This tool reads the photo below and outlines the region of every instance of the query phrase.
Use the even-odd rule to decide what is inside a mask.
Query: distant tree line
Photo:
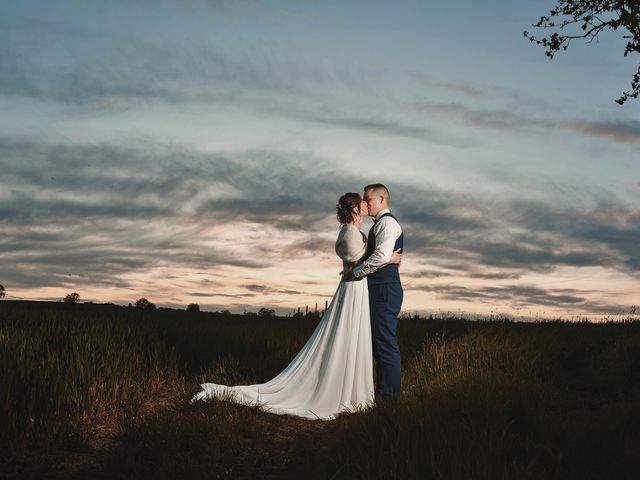
[[[307,305],[304,314],[299,307],[285,316],[296,318],[321,318],[325,310],[318,311],[318,305],[316,302],[315,310],[311,311]],[[263,318],[274,318],[278,316],[274,308],[262,307],[257,312],[247,311],[242,312],[246,316],[253,316]],[[136,300],[134,304],[130,303],[127,306],[137,308],[146,311],[153,311],[157,310],[157,306],[146,298],[143,297]],[[71,292],[62,299],[63,302],[69,304],[76,304],[80,301],[81,297],[78,292]],[[187,304],[186,311],[195,313],[201,311],[199,304],[195,303]],[[0,300],[6,296],[6,291],[4,286],[0,284]],[[230,311],[226,309],[216,312],[223,315],[231,315]],[[92,301],[84,303],[93,303]]]

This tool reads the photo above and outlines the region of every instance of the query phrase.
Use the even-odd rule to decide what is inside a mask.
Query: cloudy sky
[[[619,107],[613,100],[629,87],[638,58],[624,58],[622,32],[609,33],[590,46],[576,42],[552,61],[521,35],[555,3],[547,0],[462,0],[455,2],[395,1],[275,1],[241,0],[36,1],[20,0],[0,3],[0,279],[9,299],[56,299],[76,290],[84,300],[125,304],[144,296],[158,305],[182,307],[195,301],[205,310],[228,309],[239,312],[269,306],[283,312],[330,299],[337,287],[340,264],[333,250],[338,227],[334,208],[339,195],[378,181],[390,186],[393,209],[405,230],[406,245],[401,272],[405,290],[405,312],[457,312],[556,315],[602,314],[629,309],[640,296],[640,101]]]

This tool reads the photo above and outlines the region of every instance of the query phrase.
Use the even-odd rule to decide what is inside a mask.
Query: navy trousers
[[[369,284],[369,295],[372,335],[373,354],[377,365],[377,379],[376,394],[380,396],[397,396],[400,392],[400,372],[401,368],[400,353],[396,334],[398,317],[403,299],[403,290],[400,283],[386,283],[382,284]]]

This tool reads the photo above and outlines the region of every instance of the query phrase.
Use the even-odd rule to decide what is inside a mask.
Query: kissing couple
[[[262,409],[271,413],[296,416],[309,419],[333,419],[342,412],[363,410],[373,405],[376,399],[395,398],[400,394],[400,355],[396,332],[398,315],[402,306],[403,294],[399,273],[403,243],[403,232],[397,220],[391,213],[389,190],[382,184],[366,185],[362,198],[358,193],[347,193],[341,196],[336,206],[340,230],[334,247],[343,264],[342,278],[333,297],[311,337],[287,367],[272,380],[261,384],[230,386],[211,383],[201,384],[202,390],[191,399],[191,403],[216,397],[248,405],[259,405]],[[367,236],[359,230],[366,215],[374,218],[374,223]],[[374,356],[376,361],[377,379],[374,391],[373,366]]]

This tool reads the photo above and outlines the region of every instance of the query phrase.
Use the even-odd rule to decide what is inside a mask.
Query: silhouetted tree
[[[275,310],[273,309],[266,308],[262,307],[258,312],[257,315],[264,318],[275,317]]]
[[[622,29],[630,34],[622,36],[627,40],[624,52],[625,57],[631,53],[640,53],[640,2],[636,0],[556,0],[556,6],[550,10],[549,14],[541,16],[539,21],[532,25],[537,28],[553,29],[557,30],[549,36],[539,39],[526,30],[523,35],[532,42],[544,47],[546,56],[552,59],[557,52],[561,50],[566,51],[572,39],[583,39],[590,43],[597,39],[601,32],[606,29],[616,30]],[[626,91],[615,101],[619,104],[623,104],[630,98],[637,98],[640,93],[640,64],[632,79],[631,89]]]
[[[63,301],[66,303],[76,303],[79,301],[80,297],[80,296],[77,292],[73,292],[73,293],[68,294],[64,297]]]
[[[4,286],[0,285],[0,299],[4,298],[6,294],[6,292]]]
[[[228,310],[221,310],[219,313],[225,316],[230,316],[231,314],[232,313]]]
[[[189,304],[186,309],[189,312],[199,312],[200,310],[200,308],[198,304],[196,303],[191,303],[193,304]]]
[[[135,307],[138,308],[145,310],[155,310],[156,308],[155,304],[151,303],[150,301],[145,298],[139,298],[135,303]]]

